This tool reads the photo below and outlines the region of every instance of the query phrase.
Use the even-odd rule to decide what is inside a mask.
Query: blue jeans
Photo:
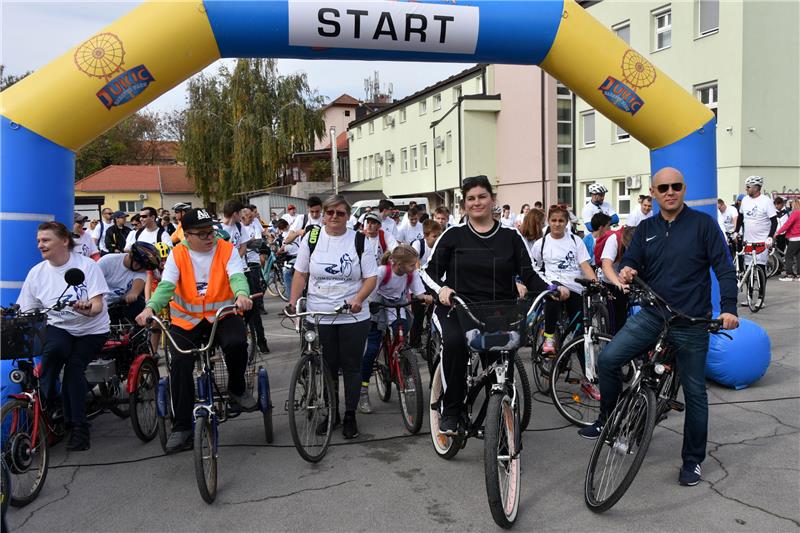
[[[371,321],[371,327],[367,339],[367,345],[362,364],[362,386],[369,381],[372,373],[374,362],[378,355],[384,334],[384,331],[380,330],[377,322]],[[392,325],[394,334],[397,335],[399,325],[402,321],[404,331],[407,332],[407,319],[398,319]]]
[[[283,278],[285,287],[285,291],[287,299],[291,299],[291,287],[293,278],[294,268],[283,268]]]
[[[676,326],[670,328],[668,340],[675,351],[678,372],[685,399],[685,415],[682,460],[703,463],[706,451],[708,420],[708,403],[705,382],[705,366],[709,340],[709,334],[704,326]],[[599,355],[598,362],[599,385],[601,396],[601,421],[606,419],[616,405],[622,386],[621,368],[636,356],[645,353],[653,347],[663,326],[663,320],[658,313],[651,308],[647,308],[628,318],[625,325]]]

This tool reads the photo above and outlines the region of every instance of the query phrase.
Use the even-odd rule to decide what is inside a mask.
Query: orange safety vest
[[[171,239],[174,246],[180,243],[184,238],[184,234],[181,223],[179,224],[176,229],[171,236]]]
[[[205,319],[213,323],[215,313],[222,307],[233,304],[235,300],[228,276],[226,267],[231,255],[237,251],[230,242],[218,240],[216,244],[216,250],[213,257],[205,295],[198,295],[196,281],[188,247],[184,244],[180,244],[173,249],[172,254],[180,275],[170,306],[172,323],[185,330],[191,330]]]

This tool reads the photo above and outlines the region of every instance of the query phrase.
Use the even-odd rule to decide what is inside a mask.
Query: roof
[[[322,108],[325,109],[335,106],[356,107],[361,103],[358,100],[351,96],[347,94],[343,94]]]
[[[153,166],[149,165],[111,165],[76,182],[75,191],[89,192],[134,191],[158,191],[162,193],[195,193],[195,188],[186,175],[186,167],[178,165]]]

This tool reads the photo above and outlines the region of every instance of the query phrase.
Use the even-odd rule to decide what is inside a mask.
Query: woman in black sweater
[[[439,426],[442,433],[451,435],[457,432],[465,391],[468,352],[465,335],[469,325],[461,324],[454,312],[448,316],[451,295],[455,293],[471,302],[484,302],[515,299],[519,296],[516,285],[517,276],[532,294],[547,290],[548,285],[534,270],[525,242],[516,230],[501,227],[491,216],[495,199],[491,185],[486,175],[466,178],[462,186],[466,215],[464,223],[447,229],[435,244],[429,263],[423,274],[423,281],[439,295],[435,311],[435,320],[441,332],[443,344],[442,367],[445,386],[443,401],[443,416]],[[569,291],[559,286],[560,298],[568,298]]]

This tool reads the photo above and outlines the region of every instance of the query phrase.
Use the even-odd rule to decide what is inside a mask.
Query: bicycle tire
[[[428,354],[427,363],[429,375],[429,390],[431,387],[434,373],[439,362],[442,348],[441,336],[439,332],[435,330],[431,330],[426,348]]]
[[[400,375],[396,382],[401,414],[403,415],[403,422],[407,430],[412,434],[416,434],[421,430],[423,415],[423,390],[416,353],[412,350],[405,350],[398,354],[399,360]],[[404,383],[401,388],[401,381]]]
[[[268,374],[265,367],[261,366],[258,371],[259,380],[258,385],[259,404],[262,411],[265,434],[265,439],[268,444],[272,444],[274,439],[273,424],[273,406],[271,400],[271,394]]]
[[[331,440],[335,415],[337,411],[336,394],[330,373],[321,355],[305,354],[300,359],[293,370],[289,389],[289,426],[294,445],[301,457],[308,462],[316,463],[322,459],[326,453]],[[322,435],[318,434],[317,429],[325,420],[327,422]]]
[[[216,431],[215,425],[207,413],[202,413],[195,419],[194,436],[194,462],[197,485],[202,499],[209,504],[214,502],[217,490],[217,455],[215,451]]]
[[[591,322],[594,328],[600,333],[611,334],[611,321],[609,311],[606,305],[599,303],[593,303],[590,308],[591,318]]]
[[[8,468],[11,479],[9,504],[15,507],[22,507],[34,501],[44,485],[47,476],[49,463],[49,453],[46,424],[42,418],[38,422],[37,449],[32,449],[32,435],[35,413],[33,405],[27,401],[12,398],[5,403],[0,411],[0,427],[2,427],[2,456]],[[24,482],[30,478],[29,484]]]
[[[581,427],[589,426],[598,418],[600,409],[600,401],[592,398],[583,387],[586,378],[580,359],[584,357],[583,348],[585,335],[574,339],[563,348],[555,360],[551,370],[549,395],[556,409],[562,417],[572,424]],[[611,341],[612,337],[606,334],[597,334],[597,341],[594,353],[598,356],[604,347]]]
[[[128,418],[131,416],[130,407],[130,396],[126,400],[124,396],[127,390],[124,383],[118,384],[119,399],[115,393],[113,399],[109,393],[109,387],[104,384],[100,384],[100,388],[104,396],[115,403],[111,403],[109,409],[114,415],[123,420]]]
[[[486,413],[484,439],[484,465],[487,496],[490,510],[495,523],[508,530],[513,525],[519,511],[521,468],[519,452],[516,448],[518,437],[516,433],[520,429],[517,425],[517,420],[511,405],[511,399],[505,394],[494,393],[490,396]]]
[[[782,263],[779,253],[775,247],[773,247],[770,252],[768,256],[767,264],[766,269],[768,278],[777,275],[781,270]]]
[[[520,421],[520,429],[525,432],[532,417],[532,394],[530,382],[522,360],[519,358],[515,357],[514,366],[515,364],[515,386],[519,387],[518,392],[521,393],[521,401],[519,404],[521,408]]]
[[[164,378],[165,382],[165,396],[164,400],[166,408],[165,416],[161,416],[157,411],[157,432],[161,448],[164,453],[167,454],[166,445],[167,441],[172,430],[172,423],[174,415],[172,412],[171,389],[169,375]],[[160,390],[156,393],[160,395]]]
[[[390,343],[386,336],[381,342],[381,345],[376,360],[374,375],[376,387],[380,400],[384,402],[390,401],[392,389],[391,373],[389,367],[388,347]]]
[[[158,431],[157,400],[159,372],[154,360],[148,357],[142,361],[137,377],[136,389],[129,397],[129,408],[132,427],[137,437],[144,442],[149,442],[155,437]]]
[[[453,459],[463,446],[466,437],[459,435],[450,437],[439,432],[439,422],[442,415],[436,407],[443,394],[443,387],[439,361],[434,371],[431,387],[429,417],[430,433],[434,449],[438,456],[444,459]]]
[[[0,458],[0,513],[3,524],[3,530],[5,530],[5,518],[10,502],[10,488],[11,484],[10,473],[4,459]]]
[[[282,276],[276,276],[276,291],[279,298],[285,302],[289,302],[289,298],[287,294],[287,288],[284,281]]]
[[[614,506],[628,490],[639,470],[649,447],[656,419],[656,400],[654,391],[648,387],[637,387],[636,391],[628,392],[609,418],[610,422],[605,425],[595,443],[585,477],[584,494],[585,503],[590,510],[596,513],[602,513]],[[611,492],[596,495],[594,484],[597,467],[602,464],[602,472],[612,468],[613,456],[629,457],[632,445],[638,438],[638,445],[631,462],[620,482]],[[599,460],[604,449],[608,455],[605,460]],[[604,483],[603,476],[600,476],[600,489]],[[643,402],[644,413],[640,410]]]
[[[764,302],[766,279],[764,270],[756,265],[753,266],[753,270],[748,277],[747,286],[747,304],[751,312],[756,313],[760,310]]]

